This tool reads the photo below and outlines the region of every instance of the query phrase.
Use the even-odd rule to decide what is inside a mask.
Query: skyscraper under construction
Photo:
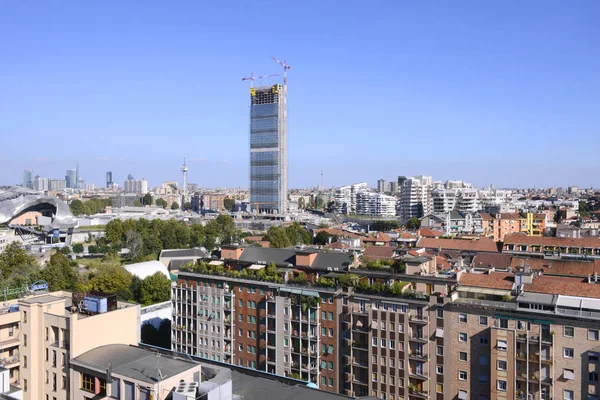
[[[251,208],[259,212],[276,213],[287,213],[287,111],[286,107],[287,85],[276,84],[271,86],[250,87],[251,100],[250,119],[250,196]]]

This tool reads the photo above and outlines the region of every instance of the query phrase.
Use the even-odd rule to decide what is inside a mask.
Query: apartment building
[[[415,177],[399,177],[398,180],[400,195],[400,199],[397,206],[398,210],[398,214],[403,221],[407,221],[414,217],[419,218],[429,214],[431,211],[431,194],[432,178],[429,176],[417,176]]]
[[[451,369],[447,371],[451,386],[442,388],[445,398],[474,399],[596,399],[600,393],[600,386],[598,380],[600,343],[598,318],[600,318],[600,284],[579,278],[537,275],[526,269],[522,269],[514,274],[491,273],[487,274],[466,274],[459,280],[462,291],[444,301],[444,318],[451,333],[446,339],[447,353],[451,359]]]
[[[387,216],[396,216],[396,207],[397,201],[396,197],[374,192],[362,191],[357,194],[356,199],[357,204],[356,213],[362,215]]]
[[[562,238],[539,236],[530,236],[523,234],[511,234],[504,237],[503,251],[513,254],[524,254],[541,255],[548,254],[557,256],[574,257],[591,257],[596,258],[600,257],[600,238],[596,237],[568,238]]]
[[[16,300],[6,302],[0,310],[0,367],[9,370],[8,376],[10,384],[18,384],[19,380],[19,373],[20,359],[19,355],[20,337],[20,315]]]
[[[69,360],[96,347],[108,344],[137,344],[139,340],[140,310],[139,305],[119,302],[114,298],[106,300],[106,310],[96,313],[83,309],[84,295],[65,292],[55,292],[22,299],[18,301],[20,319],[19,326],[19,385],[23,390],[23,400],[68,400],[71,387],[80,383],[71,381],[69,370]]]

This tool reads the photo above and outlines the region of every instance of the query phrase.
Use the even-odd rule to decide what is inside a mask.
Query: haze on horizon
[[[248,84],[240,79],[251,74],[282,73],[270,55],[287,59],[292,68],[289,74],[289,188],[317,186],[323,170],[327,187],[366,181],[373,187],[377,179],[395,180],[398,175],[431,175],[436,180],[461,179],[482,187],[493,183],[497,187],[599,186],[600,166],[595,149],[600,125],[600,105],[599,1],[584,0],[573,3],[534,1],[479,2],[468,0],[455,2],[378,2],[376,7],[366,2],[288,2],[264,1],[209,4],[187,1],[167,5],[140,1],[88,3],[69,1],[53,3],[39,1],[0,5],[0,133],[2,140],[0,184],[19,184],[25,167],[48,178],[64,178],[65,170],[79,165],[86,182],[103,185],[109,169],[120,186],[129,173],[156,186],[166,180],[181,180],[180,167],[184,153],[188,154],[188,181],[204,187],[248,187]]]

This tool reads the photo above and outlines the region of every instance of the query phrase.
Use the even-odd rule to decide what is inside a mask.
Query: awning
[[[328,348],[328,354],[332,354],[334,349],[332,345],[329,345]]]
[[[260,270],[266,267],[265,266],[265,265],[256,264],[252,264],[252,265],[247,268],[247,269],[254,270]]]
[[[574,372],[573,370],[565,369],[563,371],[563,375],[564,379],[570,380],[574,380]]]
[[[470,293],[474,293],[499,296],[504,296],[505,294],[509,294],[510,296],[511,290],[509,289],[505,289],[507,290],[501,289],[483,288],[463,286],[459,286],[458,288],[457,286],[457,291],[461,292]]]
[[[436,331],[436,337],[439,338],[443,338],[444,330],[441,328],[437,328]]]
[[[467,392],[464,390],[459,390],[458,398],[461,400],[467,400],[468,396]]]
[[[502,350],[506,350],[507,348],[507,341],[505,340],[499,340],[498,339],[497,344],[498,349]]]
[[[378,324],[377,320],[373,320],[371,323],[371,329],[378,329]]]

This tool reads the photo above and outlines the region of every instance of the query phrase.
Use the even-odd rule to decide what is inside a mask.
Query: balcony
[[[422,371],[415,370],[411,370],[410,372],[409,370],[409,377],[412,378],[421,380],[425,380],[429,379],[428,375]]]
[[[409,358],[412,359],[420,361],[428,361],[429,359],[427,354],[425,354],[417,352],[413,352],[409,354]]]
[[[368,368],[368,362],[364,360],[358,359],[354,359],[356,358],[352,357],[352,364],[354,367],[367,368]]]
[[[224,320],[224,324],[227,325],[231,325],[231,318],[225,318]]]
[[[362,308],[358,306],[353,306],[352,309],[352,313],[358,315],[367,315],[368,313],[367,309],[366,308]]]
[[[412,397],[416,398],[427,399],[429,398],[428,393],[429,392],[416,388],[409,388],[409,396]]]
[[[412,341],[425,344],[428,343],[428,339],[423,336],[424,335],[419,335],[411,334],[409,340]]]
[[[225,303],[224,305],[224,309],[227,311],[231,311],[232,310],[232,306],[231,303]]]
[[[413,314],[409,314],[409,323],[420,324],[424,325],[428,324],[429,320],[429,318],[427,315]]]
[[[0,359],[0,366],[7,368],[14,366],[20,362],[19,354],[17,353],[12,356],[11,356]]]
[[[364,342],[360,342],[354,341],[356,342],[352,342],[352,348],[355,349],[364,350],[368,350],[368,347],[366,343]]]

